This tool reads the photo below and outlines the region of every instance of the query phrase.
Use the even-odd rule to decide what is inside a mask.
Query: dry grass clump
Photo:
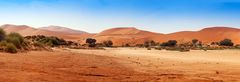
[[[0,31],[0,37],[1,35],[0,39],[1,37],[0,46],[0,50],[5,51],[3,52],[16,53],[21,50],[25,49],[26,45],[24,41],[24,39],[20,34],[16,33],[11,33],[7,35],[5,34],[5,30],[4,32],[1,28]]]
[[[18,51],[17,52],[17,48],[14,44],[10,43],[7,43],[5,49],[4,47],[4,51],[11,53],[17,53]]]

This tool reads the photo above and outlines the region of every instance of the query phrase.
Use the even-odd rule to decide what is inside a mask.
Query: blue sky
[[[240,0],[0,0],[0,20],[0,24],[17,24],[24,25],[22,24],[38,27],[53,25],[63,26],[94,33],[99,32],[105,29],[115,27],[136,27],[140,29],[147,30],[155,32],[168,33],[185,30],[198,30],[204,28],[202,27],[221,26],[240,27]]]

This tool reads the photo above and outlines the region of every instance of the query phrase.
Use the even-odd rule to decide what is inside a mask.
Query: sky
[[[116,27],[135,27],[139,29],[162,33],[170,33],[178,31],[191,30],[199,30],[203,28],[208,27],[217,26],[240,27],[240,0],[0,0],[0,24],[6,24],[27,25],[35,27],[41,27],[45,26],[54,25],[68,27],[74,29],[95,33],[100,32],[106,29]]]

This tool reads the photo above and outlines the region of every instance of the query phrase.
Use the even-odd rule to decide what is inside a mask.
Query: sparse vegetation
[[[148,48],[149,46],[150,48],[150,42],[149,41],[145,41],[144,43],[144,47]]]
[[[147,50],[151,50],[151,47],[148,47]]]
[[[212,42],[211,45],[219,45],[219,42]]]
[[[236,45],[235,46],[236,49],[240,49],[240,44],[238,44]]]
[[[63,39],[57,37],[51,36],[38,35],[22,37],[19,33],[12,33],[6,34],[4,30],[0,29],[0,50],[3,51],[11,53],[17,53],[18,51],[27,50],[49,49],[51,49],[51,47],[66,47],[76,49],[102,49],[102,47],[111,47],[113,46],[113,42],[110,40],[103,41],[102,43],[97,43],[96,44],[97,40],[93,38],[90,38],[86,39],[86,45],[85,47],[81,45],[78,43],[71,41],[67,41]],[[179,51],[184,52],[192,50],[190,49],[201,50],[210,50],[229,49],[238,49],[240,48],[239,45],[235,45],[234,47],[234,44],[231,39],[225,39],[218,42],[213,42],[209,44],[204,44],[200,41],[197,39],[192,39],[191,41],[187,42],[180,42],[178,45],[176,40],[169,40],[160,44],[152,40],[148,40],[146,41],[142,44],[136,44],[135,47],[138,47],[147,48],[147,50],[155,49],[158,50],[166,49],[167,50]],[[136,43],[127,43],[123,44],[123,47],[134,47],[134,44]]]
[[[144,43],[144,47],[146,47],[147,48],[152,46],[156,46],[156,42],[153,40],[148,40],[150,41],[145,41]]]
[[[7,47],[3,50],[10,53],[17,53],[17,49],[15,45],[11,43],[7,43],[6,46]]]
[[[157,46],[153,48],[157,50],[161,50],[164,49],[160,46]]]
[[[103,41],[103,45],[106,47],[112,47],[113,43],[111,40],[106,40],[108,41]]]
[[[77,49],[81,49],[82,48],[80,44],[72,41],[67,41],[63,39],[57,37],[51,36],[37,35],[33,35],[35,36],[29,36],[23,37],[30,43],[27,43],[31,45],[36,48],[33,50],[37,50],[35,49],[37,48],[41,50],[44,49],[46,50],[50,50],[46,48],[49,47],[65,47]]]
[[[144,44],[137,44],[134,46],[141,48],[145,47],[144,46]]]
[[[123,45],[123,47],[130,47],[130,44],[129,43],[125,43],[127,44]]]
[[[60,39],[56,37],[47,37],[43,38],[37,41],[39,42],[49,46],[53,47],[61,45],[66,45],[66,41],[64,39]]]
[[[165,42],[160,45],[161,46],[168,47],[172,47],[176,46],[177,42],[176,40],[170,40],[167,42]]]
[[[6,32],[2,29],[0,27],[0,41],[4,40],[6,36]]]

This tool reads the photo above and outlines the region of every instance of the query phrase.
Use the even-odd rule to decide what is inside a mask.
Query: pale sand
[[[229,82],[236,82],[240,81],[240,50],[225,50],[203,51],[196,50],[196,51],[185,52],[158,50],[150,50],[135,48],[110,48],[106,50],[89,50],[67,49],[56,49],[52,52],[44,51],[30,51],[32,52],[14,54],[0,53],[0,82],[119,82],[117,81],[126,82],[150,82],[189,82],[220,82],[224,81]]]
[[[121,60],[129,61],[132,63],[126,62],[122,62],[121,65],[128,67],[135,70],[136,71],[146,73],[153,75],[166,74],[173,74],[173,78],[174,77],[178,77],[177,75],[182,75],[184,77],[179,79],[181,80],[179,81],[187,81],[184,79],[201,79],[200,82],[202,79],[206,80],[211,80],[232,81],[240,81],[240,50],[210,50],[206,51],[198,50],[193,50],[189,52],[168,51],[164,50],[151,50],[135,48],[114,48],[112,49],[110,48],[106,50],[72,50],[70,51],[75,52],[87,54],[91,54],[103,56],[113,57],[118,58]],[[177,76],[174,76],[175,73],[176,75]],[[120,62],[122,61],[117,61]]]

